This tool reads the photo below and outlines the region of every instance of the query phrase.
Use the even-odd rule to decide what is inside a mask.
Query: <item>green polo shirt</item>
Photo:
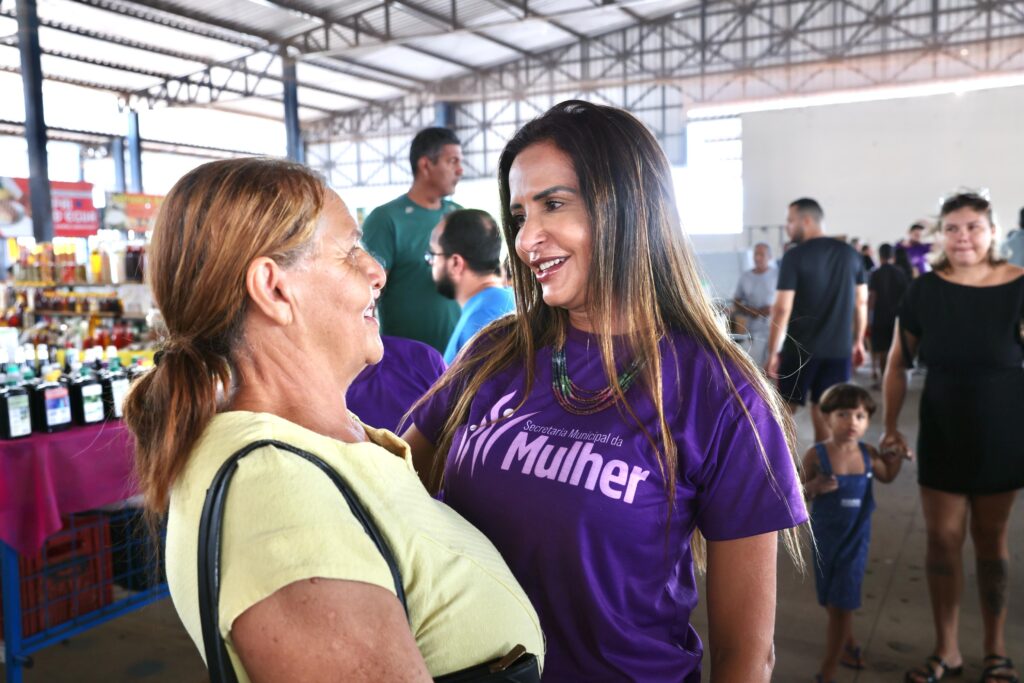
[[[423,257],[428,248],[431,232],[443,216],[462,207],[448,200],[443,200],[439,210],[427,209],[410,200],[406,194],[396,199],[373,210],[363,224],[364,242],[370,253],[379,260],[388,274],[387,283],[378,302],[378,312],[381,325],[381,334],[412,339],[427,343],[443,353],[460,315],[460,307],[456,301],[442,297],[436,290],[431,274],[431,269]]]

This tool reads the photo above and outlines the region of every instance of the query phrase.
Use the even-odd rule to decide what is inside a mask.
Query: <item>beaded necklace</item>
[[[568,412],[578,415],[591,415],[606,409],[618,400],[611,385],[596,391],[581,388],[574,384],[568,374],[564,348],[552,350],[552,384],[553,392],[560,406]],[[639,375],[644,362],[635,360],[617,376],[617,382],[623,394],[626,392]]]

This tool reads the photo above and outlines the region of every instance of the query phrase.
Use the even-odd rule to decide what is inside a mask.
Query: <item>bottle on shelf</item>
[[[13,363],[7,363],[5,386],[0,392],[0,438],[8,440],[26,437],[32,434],[32,424],[29,392],[22,387],[18,386],[18,366]]]
[[[123,402],[130,385],[130,381],[127,374],[121,368],[119,357],[115,354],[109,361],[109,369],[101,378],[103,389],[103,397],[106,415],[107,419],[120,419],[123,415]]]
[[[25,347],[16,349],[14,363],[14,371],[20,380],[18,384],[27,390],[31,394],[39,383],[34,370],[30,361],[28,360],[31,356],[26,357],[25,352]],[[24,346],[30,349],[32,345],[28,344]],[[10,376],[10,365],[8,373]]]
[[[105,415],[103,397],[103,385],[99,378],[92,373],[90,368],[85,367],[79,375],[72,380],[69,388],[72,414],[75,423],[81,425],[94,424],[103,421]]]
[[[132,363],[127,372],[130,382],[133,383],[145,374],[150,368],[145,366],[143,362],[143,358],[140,356],[134,356],[132,359]]]
[[[37,344],[35,348],[35,357],[36,361],[35,368],[36,374],[41,377],[45,375],[47,369],[50,361],[48,348],[46,344]]]
[[[51,433],[69,429],[72,424],[71,406],[69,388],[56,381],[59,377],[59,371],[53,370],[31,393],[30,401],[32,408],[32,418],[35,429],[42,433]]]
[[[77,375],[80,368],[79,353],[77,348],[69,345],[65,350],[63,370],[63,376],[70,379]]]

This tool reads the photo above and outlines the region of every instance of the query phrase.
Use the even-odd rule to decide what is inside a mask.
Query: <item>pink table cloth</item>
[[[98,507],[126,499],[136,491],[132,473],[132,447],[129,433],[122,423],[113,421],[52,434],[35,434],[28,438],[0,442],[0,539],[23,555],[33,555],[41,549],[46,538],[62,528],[61,516]]]

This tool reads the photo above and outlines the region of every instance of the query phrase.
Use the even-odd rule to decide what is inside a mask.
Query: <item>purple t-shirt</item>
[[[932,243],[922,243],[906,243],[897,247],[906,251],[910,264],[917,270],[918,274],[923,274],[930,271],[930,266],[928,262],[928,257],[932,248]]]
[[[699,681],[702,645],[688,621],[698,599],[689,540],[695,526],[711,541],[735,539],[791,527],[806,520],[806,512],[783,432],[753,388],[736,374],[734,380],[757,425],[778,485],[771,484],[749,423],[728,389],[716,360],[693,339],[681,333],[661,343],[667,415],[680,454],[675,505],[669,525],[667,496],[655,453],[640,428],[615,407],[585,417],[562,410],[552,390],[551,347],[538,350],[535,382],[523,407],[515,410],[523,395],[526,374],[520,364],[498,374],[485,384],[473,400],[468,425],[457,432],[446,463],[444,500],[494,542],[537,609],[547,639],[544,681]],[[577,386],[595,390],[607,385],[595,336],[571,329],[566,347],[568,373]],[[435,444],[455,390],[444,391],[414,413],[413,422]],[[627,392],[633,408],[651,435],[659,435],[654,407],[639,383]]]
[[[445,370],[446,366],[440,353],[429,345],[413,340],[398,337],[382,336],[384,352],[381,362],[367,367],[350,386],[346,395],[347,408],[358,416],[363,423],[373,427],[388,429],[398,433],[401,418],[415,402],[424,395]]]

